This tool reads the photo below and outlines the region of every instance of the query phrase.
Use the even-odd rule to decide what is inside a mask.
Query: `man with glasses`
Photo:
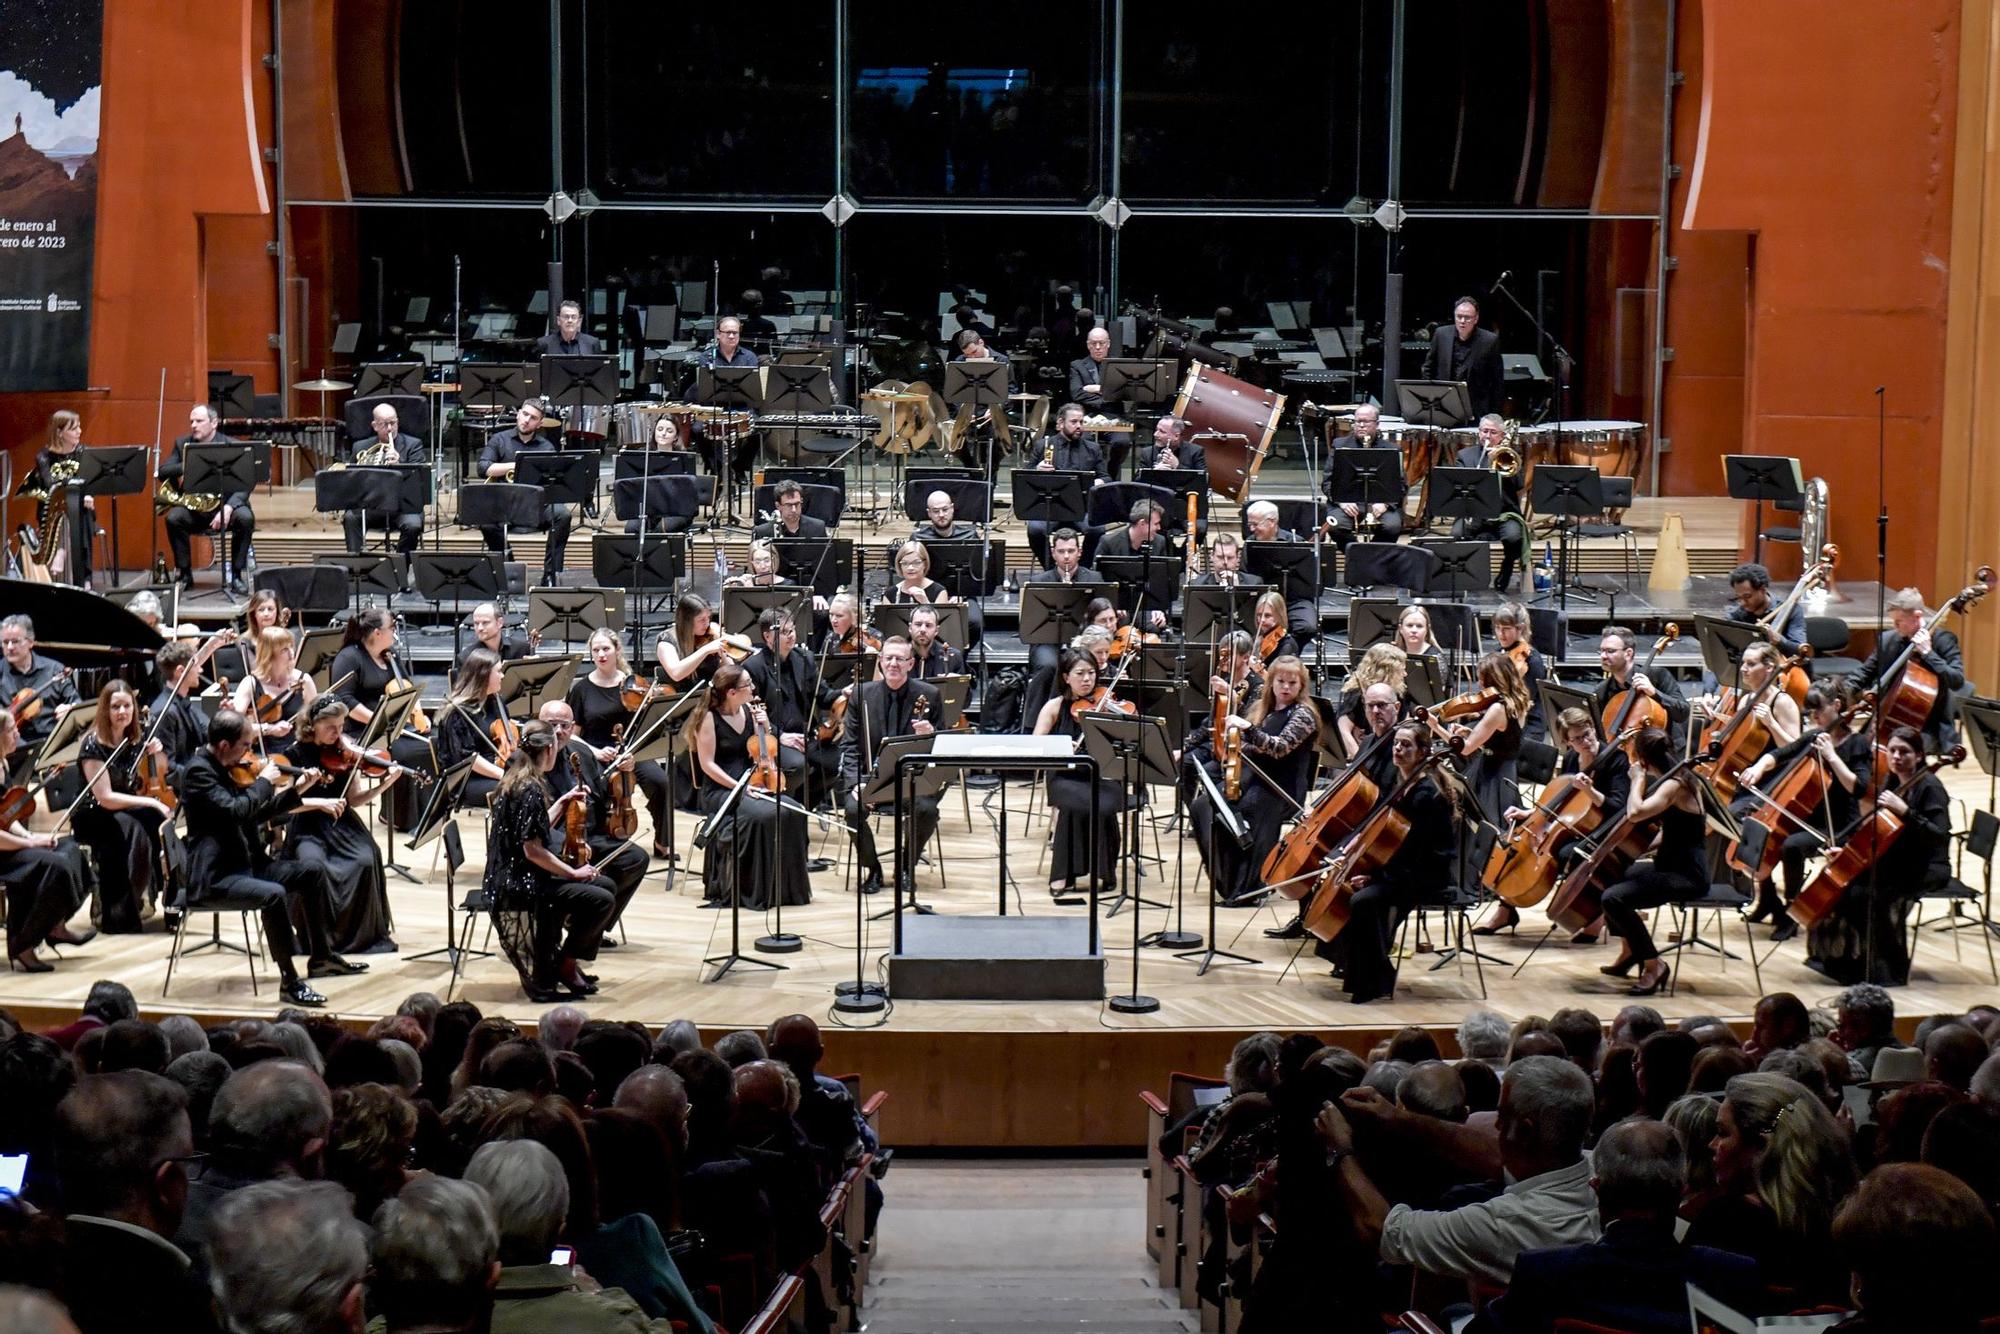
[[[645,849],[610,835],[605,824],[612,803],[606,774],[592,747],[577,735],[574,714],[566,700],[554,699],[542,704],[537,717],[552,729],[560,752],[553,784],[562,791],[580,784],[588,794],[588,840],[592,864],[613,886],[614,906],[598,948],[616,948],[612,929],[639,886],[650,864]],[[629,754],[618,759],[615,766],[628,772],[635,766]],[[664,839],[664,832],[656,831],[655,839]],[[572,775],[571,762],[578,766]]]
[[[367,442],[357,442],[353,450],[357,456],[366,453],[369,465],[392,465],[427,466],[429,461],[427,447],[421,438],[401,432],[398,411],[389,403],[378,403],[371,414],[372,437]],[[359,555],[363,550],[366,526],[371,522],[382,525],[388,516],[383,512],[349,509],[342,515],[347,552]],[[417,550],[424,532],[424,513],[420,510],[394,515],[400,554],[408,556]]]
[[[826,522],[804,513],[804,497],[802,485],[795,480],[786,479],[777,483],[773,490],[773,500],[776,507],[775,516],[756,525],[752,534],[753,540],[825,539],[828,535]]]
[[[538,357],[557,356],[597,356],[603,354],[603,344],[596,336],[582,332],[583,314],[580,302],[566,299],[559,304],[556,315],[554,331],[545,334],[537,341],[536,349]]]
[[[31,618],[17,613],[0,620],[0,693],[17,718],[20,743],[6,774],[9,787],[19,783],[42,743],[50,735],[61,716],[78,701],[77,690],[62,665],[35,652],[36,632]]]
[[[1503,366],[1496,333],[1478,328],[1480,306],[1469,294],[1455,301],[1452,325],[1436,329],[1424,361],[1421,378],[1427,381],[1465,382],[1470,400],[1470,416],[1458,425],[1467,425],[1482,415],[1500,411],[1503,395]]]
[[[941,697],[936,687],[911,679],[912,651],[908,640],[893,636],[883,642],[878,659],[879,679],[860,685],[846,713],[842,738],[840,777],[845,817],[855,839],[856,853],[865,875],[860,887],[863,894],[879,893],[885,883],[874,837],[861,798],[867,779],[872,775],[884,742],[894,736],[932,733],[941,714]],[[927,847],[938,823],[938,801],[936,795],[918,795],[903,806],[909,822],[904,844],[915,857]],[[898,867],[898,885],[906,868]]]

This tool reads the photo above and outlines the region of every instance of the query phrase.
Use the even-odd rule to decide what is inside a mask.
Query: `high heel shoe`
[[[1472,934],[1476,936],[1493,936],[1504,930],[1510,930],[1517,925],[1520,919],[1519,911],[1511,905],[1503,902],[1495,905],[1494,915],[1473,927]]]
[[[20,955],[13,956],[10,962],[13,967],[17,967],[28,973],[49,973],[54,971],[54,966],[38,959],[32,950]]]
[[[1616,978],[1624,978],[1630,976],[1633,969],[1638,962],[1636,958],[1628,956],[1611,964],[1600,966],[1598,971],[1605,976]]]
[[[1635,997],[1648,996],[1660,993],[1664,990],[1671,975],[1671,971],[1664,963],[1660,963],[1658,972],[1650,983],[1646,981],[1643,971],[1639,983],[1627,989],[1627,994]]]

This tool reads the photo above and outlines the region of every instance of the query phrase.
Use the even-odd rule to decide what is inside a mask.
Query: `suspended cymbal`
[[[349,390],[354,387],[351,383],[342,381],[322,378],[294,383],[292,387],[296,390],[311,392],[333,392]]]

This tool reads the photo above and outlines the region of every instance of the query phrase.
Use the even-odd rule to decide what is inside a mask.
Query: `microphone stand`
[[[1878,385],[1874,391],[1878,412],[1877,473],[1878,496],[1877,531],[1877,625],[1887,625],[1886,592],[1889,515],[1886,499],[1886,385]],[[1863,982],[1874,982],[1878,947],[1876,931],[1879,857],[1870,860],[1866,880],[1867,919],[1863,935]],[[1886,732],[1885,709],[1877,707],[1872,710],[1871,724],[1872,736],[1871,757],[1881,754]],[[1904,658],[1913,657],[1914,640],[1904,651]],[[1881,683],[1886,698],[1886,679]]]
[[[1568,374],[1574,363],[1573,357],[1518,298],[1505,285],[1505,280],[1509,275],[1505,272],[1490,290],[1505,297],[1512,306],[1523,315],[1537,334],[1537,345],[1546,340],[1555,363],[1556,377],[1555,400],[1556,405],[1555,442],[1559,448],[1562,443],[1562,426],[1567,414]]]

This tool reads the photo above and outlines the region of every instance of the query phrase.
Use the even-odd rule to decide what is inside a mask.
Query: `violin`
[[[1787,908],[1787,912],[1800,926],[1812,928],[1836,908],[1853,885],[1896,844],[1906,827],[1906,819],[1878,803],[1840,838],[1831,856]],[[1961,763],[1968,754],[1964,746],[1956,746],[1920,767],[1920,775]]]
[[[1286,626],[1280,625],[1261,635],[1253,650],[1254,665],[1261,675],[1266,671],[1286,632]]]
[[[1502,702],[1501,692],[1491,687],[1483,687],[1449,698],[1433,711],[1435,717],[1445,722],[1482,716],[1491,705]]]
[[[1139,712],[1135,704],[1112,697],[1110,685],[1095,686],[1089,694],[1072,702],[1069,708],[1072,716],[1079,719],[1088,712],[1111,712],[1133,717]],[[928,702],[920,699],[919,704]]]
[[[356,769],[379,776],[399,766],[387,750],[363,751],[344,739],[340,742],[318,747],[318,762],[315,766],[331,776],[347,774]]]
[[[647,683],[635,674],[621,687],[620,702],[622,707],[635,714],[651,699],[667,693],[669,687],[659,683]]]
[[[20,785],[9,787],[0,793],[0,828],[11,828],[14,824],[26,822],[32,816],[37,795],[42,785],[38,784],[33,788]]]
[[[1533,649],[1529,640],[1525,636],[1517,639],[1514,643],[1503,650],[1504,655],[1510,659],[1526,681]]]
[[[489,723],[488,732],[494,751],[494,763],[504,768],[508,763],[520,740],[519,724],[505,714],[504,709],[501,717]]]
[[[257,782],[267,761],[261,755],[247,754],[227,767],[227,774],[237,787],[246,788]],[[303,788],[323,780],[326,776],[325,771],[317,768],[305,768],[272,759],[269,763],[284,779],[297,783]]]
[[[148,744],[141,752],[136,769],[137,795],[153,799],[163,804],[170,812],[177,808],[178,798],[171,785],[171,765],[163,749],[155,749],[150,745],[152,734],[149,729],[150,707],[142,715],[141,729],[147,736]]]
[[[1157,644],[1163,641],[1158,634],[1150,632],[1141,632],[1137,627],[1130,625],[1123,625],[1113,634],[1108,652],[1111,660],[1120,660],[1143,644]]]
[[[299,691],[301,683],[307,678],[301,673],[293,684],[274,695],[264,693],[260,686],[254,710],[255,720],[261,725],[267,726],[276,724],[282,719],[286,703]]]
[[[1935,711],[1941,689],[1936,673],[1916,658],[1914,637],[1881,678],[1883,684],[1879,706],[1880,727],[1883,732],[1905,725],[1921,730]],[[1924,624],[1923,631],[1930,634],[1948,614],[1974,606],[1991,591],[1996,576],[1993,566],[1981,565],[1974,574],[1975,583],[1964,588],[1929,617]]]
[[[746,636],[738,634],[724,634],[712,623],[707,633],[697,639],[695,647],[697,651],[720,639],[725,653],[732,661],[740,664],[755,652],[755,647]]]
[[[1666,730],[1671,722],[1666,710],[1656,699],[1643,695],[1634,687],[1629,686],[1613,693],[1607,700],[1599,720],[1602,734],[1608,737],[1624,735],[1629,729],[1655,727]],[[1649,672],[1658,655],[1679,638],[1680,630],[1676,623],[1668,622],[1638,671]]]
[[[869,631],[857,624],[833,641],[829,652],[842,654],[863,652],[876,653],[880,651],[882,640],[880,636]]]
[[[46,693],[59,682],[70,679],[73,673],[73,668],[64,667],[55,675],[38,687],[25,687],[15,693],[9,701],[9,710],[17,726],[27,724],[40,716],[45,702]]]
[[[751,705],[751,716],[754,730],[746,745],[746,750],[754,765],[754,771],[749,783],[750,788],[774,795],[784,792],[784,778],[777,762],[778,739],[769,731],[768,717],[763,705],[759,703]]]
[[[590,863],[591,853],[588,837],[589,804],[587,799],[580,798],[570,802],[564,809],[565,828],[562,859],[574,867],[581,867]],[[585,790],[585,782],[580,756],[572,751],[567,757],[576,790]]]
[[[606,833],[615,838],[629,839],[636,833],[637,819],[633,799],[635,776],[619,762],[623,756],[617,756],[606,774],[608,800],[605,821]],[[625,732],[624,724],[614,724],[611,735],[613,748],[622,748]]]

